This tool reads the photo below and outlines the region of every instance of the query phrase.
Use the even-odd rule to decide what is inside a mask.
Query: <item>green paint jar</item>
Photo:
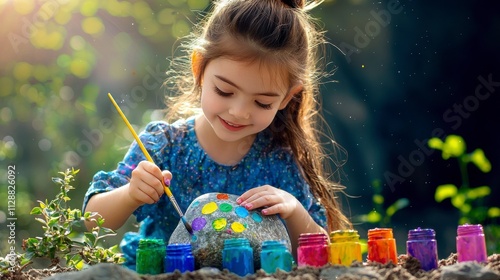
[[[166,252],[166,247],[164,241],[161,239],[141,239],[136,253],[136,272],[140,274],[160,274],[164,272],[164,260]]]

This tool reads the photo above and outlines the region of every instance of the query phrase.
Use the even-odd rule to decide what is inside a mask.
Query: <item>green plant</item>
[[[484,198],[491,194],[491,188],[485,185],[476,187],[471,187],[469,182],[468,167],[470,163],[474,164],[482,173],[487,173],[491,171],[491,164],[485,155],[483,149],[476,149],[470,153],[466,153],[466,142],[461,136],[455,135],[448,135],[443,142],[440,138],[431,138],[428,142],[429,147],[442,151],[442,158],[446,160],[452,158],[456,158],[458,162],[461,178],[461,185],[457,187],[455,184],[444,184],[437,187],[435,193],[435,200],[440,203],[449,198],[452,205],[460,212],[459,224],[483,224],[486,237],[491,242],[487,242],[489,252],[498,252],[500,244],[496,241],[500,239],[500,226],[493,222],[500,217],[500,207],[488,207],[484,205]],[[489,219],[492,224],[484,225]]]
[[[11,255],[6,258],[0,258],[0,271],[6,272],[6,270],[13,271],[12,266],[17,264],[17,269],[21,270],[35,258],[46,258],[50,259],[53,265],[59,264],[61,256],[65,259],[67,266],[77,269],[81,269],[86,265],[92,265],[97,263],[106,262],[119,263],[123,262],[122,254],[118,252],[117,244],[108,249],[98,245],[103,238],[116,235],[114,231],[103,226],[104,220],[98,213],[92,212],[86,212],[82,215],[81,210],[68,208],[67,203],[70,199],[68,192],[74,188],[71,184],[79,170],[69,169],[64,172],[58,172],[64,177],[60,178],[53,178],[52,181],[59,185],[60,190],[55,199],[43,202],[39,200],[39,206],[32,208],[30,215],[41,216],[34,219],[41,223],[44,233],[42,237],[33,237],[23,240],[23,248],[26,252],[25,254]],[[84,227],[84,221],[91,221],[95,223],[95,227],[90,231],[84,231],[80,237],[72,237],[79,234],[74,227]]]
[[[373,205],[373,209],[367,214],[360,215],[355,217],[355,221],[360,222],[366,222],[374,224],[377,224],[381,227],[386,227],[391,225],[391,219],[394,214],[398,211],[408,206],[410,201],[406,198],[401,198],[397,200],[386,208],[384,209],[385,200],[382,194],[382,188],[381,181],[377,179],[373,181],[372,185],[373,191],[372,199]]]
[[[375,224],[379,227],[390,227],[391,223],[391,220],[395,213],[409,205],[409,200],[406,198],[401,198],[397,200],[386,208],[384,207],[385,200],[382,194],[382,185],[380,180],[377,179],[372,182],[372,187],[373,191],[372,198],[373,208],[368,214],[364,214],[360,215],[354,217],[353,221],[357,223],[368,223]],[[367,239],[360,239],[362,250],[362,254],[367,254]]]

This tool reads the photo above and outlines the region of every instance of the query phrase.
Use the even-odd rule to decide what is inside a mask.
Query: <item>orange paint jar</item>
[[[377,262],[385,264],[391,261],[395,264],[398,264],[397,258],[396,241],[393,237],[392,229],[388,228],[376,228],[368,230],[368,240],[367,244],[368,248],[368,253],[367,260],[373,262]]]

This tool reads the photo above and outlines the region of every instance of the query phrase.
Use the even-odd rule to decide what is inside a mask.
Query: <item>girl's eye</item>
[[[231,93],[224,92],[217,87],[214,87],[215,92],[219,95],[225,97],[227,97],[231,95]]]
[[[264,109],[269,110],[272,108],[271,105],[272,104],[264,104],[257,101],[255,101],[258,106]]]

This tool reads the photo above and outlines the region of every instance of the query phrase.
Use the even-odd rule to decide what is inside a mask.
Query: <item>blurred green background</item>
[[[394,228],[399,254],[404,253],[408,230],[419,227],[436,229],[440,259],[455,251],[455,239],[460,213],[448,198],[438,203],[433,195],[438,185],[453,184],[460,186],[462,178],[457,160],[441,158],[441,152],[427,148],[427,139],[436,136],[443,139],[448,134],[460,134],[467,144],[467,153],[481,147],[493,168],[486,173],[473,166],[467,167],[470,186],[489,186],[487,195],[473,199],[475,208],[498,207],[500,150],[497,146],[500,141],[496,114],[500,106],[498,94],[500,87],[499,47],[500,19],[495,12],[494,1],[401,1],[327,0],[313,11],[331,43],[327,49],[328,70],[336,73],[321,86],[325,117],[338,141],[349,155],[339,154],[340,160],[347,160],[343,168],[342,179],[351,197],[341,196],[344,209],[364,239],[367,230],[376,226],[386,226]],[[0,186],[0,253],[4,255],[8,252],[7,166],[16,166],[16,249],[21,252],[21,240],[41,234],[40,227],[28,213],[38,200],[52,199],[59,189],[50,179],[68,167],[80,169],[70,203],[75,208],[81,208],[83,197],[92,177],[98,170],[113,170],[133,139],[105,95],[110,91],[136,129],[141,130],[149,121],[161,119],[165,89],[161,87],[171,57],[176,54],[178,39],[187,34],[210,4],[209,0],[122,1],[73,0],[14,1],[0,0]],[[116,237],[105,240],[110,246],[119,242],[124,232],[136,228],[132,217]],[[498,225],[498,214],[476,218],[486,225]],[[386,217],[385,221],[373,219],[373,210]],[[397,208],[388,207],[395,202],[402,202]]]

